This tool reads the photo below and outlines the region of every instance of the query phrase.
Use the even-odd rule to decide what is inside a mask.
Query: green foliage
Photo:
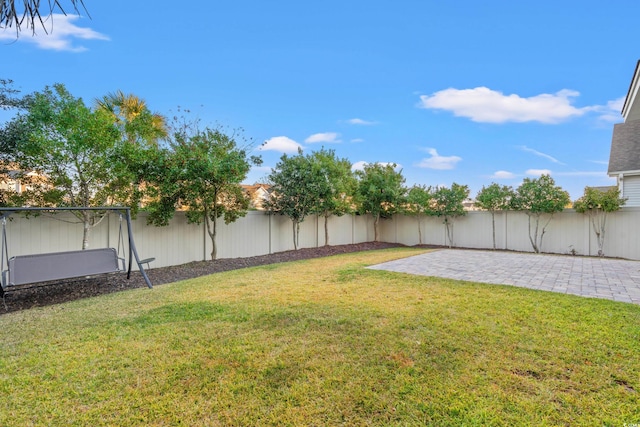
[[[356,197],[359,207],[360,213],[371,214],[374,218],[374,241],[378,241],[379,236],[378,229],[379,218],[388,218],[399,211],[404,204],[407,189],[404,187],[405,179],[400,171],[395,171],[396,163],[386,164],[375,163],[365,165],[363,170],[356,171],[358,182]]]
[[[204,222],[212,243],[211,258],[215,260],[217,255],[216,241],[217,219],[223,217],[226,224],[233,222],[247,213],[249,201],[239,184],[245,179],[250,167],[250,161],[260,163],[260,158],[248,158],[246,149],[250,144],[239,147],[236,140],[237,134],[227,135],[222,130],[206,128],[202,131],[187,127],[175,131],[170,149],[159,154],[154,171],[150,171],[152,186],[156,188],[150,193],[154,196],[148,207],[150,214],[148,218],[149,222],[156,225],[167,225],[176,208],[180,206],[186,209],[186,215],[189,222],[199,224]]]
[[[294,249],[298,249],[299,243],[299,232],[300,224],[309,215],[315,212],[319,212],[323,196],[330,197],[331,192],[327,173],[322,173],[323,163],[319,161],[314,161],[314,156],[305,156],[300,149],[297,155],[290,156],[284,154],[269,176],[269,182],[271,186],[271,195],[264,205],[265,209],[270,212],[286,216],[292,220]],[[327,207],[332,202],[327,199]]]
[[[6,79],[0,78],[0,110],[23,109],[27,108],[32,99],[32,95],[19,96],[20,91],[13,88],[13,81],[10,79]]]
[[[334,150],[327,150],[323,148],[310,154],[309,159],[312,165],[314,172],[318,177],[317,187],[319,192],[317,210],[321,215],[326,216],[335,215],[340,216],[352,211],[352,200],[348,199],[353,195],[356,183],[355,178],[351,170],[351,164],[348,159],[336,157]]]
[[[0,162],[6,165],[13,163],[16,161],[15,157],[19,146],[24,143],[23,139],[25,139],[30,132],[29,125],[26,115],[18,114],[11,120],[0,127]]]
[[[22,178],[26,179],[29,171],[36,171],[35,177],[41,182],[31,182],[29,188],[22,196],[22,202],[38,206],[77,206],[86,207],[120,203],[110,191],[110,184],[119,179],[113,160],[117,155],[120,135],[111,118],[102,111],[93,111],[85,105],[82,99],[73,97],[62,84],[56,84],[53,88],[47,87],[43,92],[35,94],[27,114],[14,119],[17,128],[26,133],[17,138],[14,159]],[[88,246],[88,234],[90,227],[101,220],[102,216],[98,213],[85,211],[76,213],[84,225],[83,249]]]
[[[533,248],[536,253],[540,252],[546,228],[551,220],[554,213],[562,211],[570,202],[570,198],[568,193],[560,187],[555,185],[555,182],[550,175],[543,175],[537,179],[525,178],[522,184],[518,187],[512,200],[512,208],[523,211],[529,216],[529,237]],[[540,220],[543,215],[548,215],[548,220],[540,227]],[[534,226],[532,229],[532,217],[534,220]]]
[[[453,225],[455,218],[466,215],[463,203],[469,196],[470,190],[468,186],[453,183],[451,187],[439,187],[434,190],[432,204],[431,215],[442,218],[446,229],[449,247],[453,247]]]
[[[511,208],[511,205],[514,194],[513,188],[509,186],[501,186],[497,183],[493,183],[487,187],[483,186],[476,196],[476,207],[490,211],[492,218],[492,225],[493,247],[496,250],[495,223],[495,212],[501,210],[507,210]]]
[[[113,171],[109,156],[114,155],[120,133],[114,127],[110,117],[99,111],[92,111],[78,98],[73,97],[64,86],[59,84],[51,88],[47,87],[42,93],[37,93],[26,117],[26,128],[29,133],[19,140],[19,144],[15,158],[22,171],[35,171],[42,176],[46,176],[52,186],[42,185],[33,190],[35,196],[51,200],[51,203],[60,206],[99,206],[105,204],[107,200],[105,189],[112,179]]]
[[[424,185],[414,185],[408,190],[407,195],[406,202],[404,206],[403,213],[411,216],[415,216],[418,224],[419,244],[422,244],[422,236],[421,221],[426,216],[431,215],[432,211],[432,207],[433,193],[431,188]]]
[[[166,120],[163,116],[151,112],[143,100],[132,94],[125,95],[121,90],[107,95],[95,101],[96,109],[109,115],[121,134],[121,140],[116,155],[110,159],[116,172],[114,181],[109,187],[109,191],[114,198],[131,207],[134,217],[137,212],[138,208],[153,189],[150,185],[149,179],[161,158],[158,141],[168,136]]]
[[[408,189],[405,207],[403,212],[409,215],[423,216],[431,214],[432,207],[433,193],[431,188],[424,185],[415,185]]]
[[[524,211],[531,215],[552,214],[562,211],[570,202],[570,198],[568,193],[560,187],[555,185],[555,182],[550,175],[543,175],[536,179],[525,178],[522,183],[517,189],[512,200],[512,206],[514,209]]]
[[[109,113],[113,118],[115,123],[128,143],[140,145],[157,145],[158,140],[168,137],[168,129],[165,117],[157,113],[152,113],[147,106],[145,101],[133,94],[124,94],[121,90],[114,93],[110,93],[95,101],[97,108]]]
[[[609,213],[617,211],[626,203],[626,199],[621,197],[619,189],[615,187],[613,187],[603,190],[591,187],[585,187],[583,196],[574,202],[573,208],[578,212],[585,214],[600,212]]]
[[[478,193],[475,200],[478,207],[492,212],[500,210],[508,210],[511,206],[511,201],[514,195],[513,187],[507,186],[502,186],[496,183],[493,183],[487,187],[483,186],[481,190]]]
[[[24,117],[18,115],[12,120],[0,127],[0,184],[12,183],[14,178],[16,178],[15,161],[14,157],[19,140],[27,134],[27,125]],[[29,106],[34,97],[30,95],[20,96],[20,91],[13,88],[13,81],[9,79],[4,79],[0,78],[0,110],[16,110],[20,112]],[[0,185],[0,206],[6,206],[10,205],[21,204],[21,198],[18,193],[7,187]]]
[[[351,164],[349,160],[345,158],[337,158],[334,150],[328,150],[324,149],[314,152],[309,156],[309,160],[313,169],[314,180],[317,178],[316,184],[318,192],[318,198],[315,212],[324,217],[325,239],[325,245],[329,245],[328,218],[333,215],[340,216],[353,211],[353,196],[357,183],[354,175],[351,169]]]
[[[608,213],[617,211],[625,204],[626,199],[620,197],[620,192],[615,186],[605,190],[591,187],[585,187],[584,194],[582,197],[575,201],[573,207],[578,212],[588,215],[594,232],[596,235],[598,247],[598,256],[604,256],[604,242],[606,227],[606,222]]]

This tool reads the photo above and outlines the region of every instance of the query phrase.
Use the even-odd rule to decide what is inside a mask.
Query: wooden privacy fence
[[[154,268],[210,259],[211,243],[203,225],[188,224],[183,213],[179,211],[167,227],[148,226],[143,212],[132,223],[137,248],[141,258],[155,257]],[[252,211],[234,223],[226,225],[220,220],[217,238],[218,258],[248,257],[284,251],[293,249],[291,221],[285,217],[268,215],[263,212]],[[82,225],[69,223],[71,216],[66,218],[60,214],[53,218],[46,216],[32,218],[14,217],[8,226],[10,256],[47,252],[71,251],[82,248]],[[571,209],[555,215],[549,225],[542,244],[542,251],[546,253],[589,255],[597,255],[597,243],[587,217]],[[604,250],[606,256],[640,260],[640,208],[626,208],[609,215]],[[454,243],[456,247],[492,249],[491,215],[487,212],[468,212],[467,216],[457,219],[454,224]],[[527,216],[521,212],[496,213],[496,241],[498,249],[532,252],[529,242]],[[368,242],[374,239],[373,219],[369,215],[332,217],[329,221],[329,244],[336,245]],[[418,224],[414,217],[396,215],[391,219],[380,221],[380,240],[412,246],[418,244]],[[118,237],[119,217],[112,214],[90,232],[90,248],[112,246]],[[324,219],[311,215],[300,226],[300,248],[324,246]],[[421,221],[423,244],[447,246],[446,235],[441,219],[428,218]]]
[[[598,252],[597,241],[587,216],[576,212],[570,208],[560,213],[554,215],[545,233],[541,249],[543,253],[569,254],[595,256]],[[640,208],[624,208],[619,211],[608,215],[604,249],[605,256],[640,260]],[[454,221],[454,243],[456,247],[489,249],[493,248],[491,213],[482,211],[473,211]],[[509,211],[495,214],[496,230],[496,249],[533,252],[528,232],[528,216],[522,212]],[[385,223],[381,240],[409,245],[418,245],[418,227],[415,217],[397,216]],[[422,222],[423,243],[447,246],[445,230],[441,220],[434,218],[428,218]]]

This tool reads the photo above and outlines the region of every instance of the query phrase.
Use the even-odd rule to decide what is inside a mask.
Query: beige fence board
[[[167,227],[146,226],[146,213],[140,213],[132,223],[135,242],[141,258],[155,257],[154,268],[210,259],[211,242],[203,225],[189,224],[183,212],[178,212]],[[291,221],[287,217],[268,215],[262,212],[252,211],[235,223],[226,224],[220,219],[217,240],[218,258],[249,257],[293,249]],[[62,212],[53,217],[45,215],[28,219],[15,214],[7,225],[9,256],[76,250],[82,245],[82,224],[65,222],[73,219],[70,213]],[[568,254],[573,250],[579,255],[597,255],[597,245],[587,217],[572,210],[567,210],[554,216],[544,237],[542,252]],[[604,251],[606,256],[640,260],[640,208],[626,208],[609,215]],[[491,216],[489,212],[469,212],[467,216],[456,219],[454,226],[454,244],[459,247],[491,249],[492,245]],[[522,212],[496,213],[496,241],[498,249],[532,252],[528,234],[528,217]],[[374,241],[373,218],[369,215],[347,215],[329,218],[329,244],[336,245]],[[392,218],[380,221],[380,240],[412,246],[419,243],[416,217],[397,215]],[[118,215],[110,214],[108,219],[92,230],[90,236],[90,248],[117,247],[119,220]],[[311,215],[301,224],[300,248],[324,246],[324,220]],[[421,223],[424,244],[447,246],[444,226],[439,218],[425,218]]]

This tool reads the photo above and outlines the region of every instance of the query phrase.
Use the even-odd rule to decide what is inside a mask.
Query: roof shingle
[[[609,175],[627,171],[640,171],[640,120],[634,120],[623,123],[615,124],[613,132],[608,171]]]

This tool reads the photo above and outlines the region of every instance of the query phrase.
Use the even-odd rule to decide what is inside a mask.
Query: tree
[[[598,256],[604,256],[604,243],[607,217],[608,213],[618,211],[625,204],[626,199],[620,197],[620,193],[619,189],[612,187],[606,190],[592,187],[585,187],[583,196],[574,202],[573,207],[577,212],[588,215],[593,230],[596,235],[598,247]]]
[[[318,178],[316,182],[317,188],[317,202],[315,210],[318,214],[324,218],[325,246],[329,246],[329,239],[328,220],[330,216],[335,215],[340,216],[353,211],[353,194],[355,189],[356,181],[351,169],[351,163],[346,159],[341,159],[336,157],[334,150],[325,150],[324,148],[319,151],[313,152],[309,157],[313,171],[314,179]]]
[[[246,150],[252,145],[248,142],[243,146],[238,146],[239,135],[235,133],[228,135],[220,129],[205,128],[202,132],[196,128],[177,129],[172,138],[170,150],[162,152],[161,160],[156,163],[159,167],[152,173],[152,187],[155,187],[155,196],[148,206],[149,213],[148,222],[157,225],[166,225],[178,206],[185,208],[188,222],[198,224],[204,223],[212,244],[211,260],[217,259],[217,247],[216,242],[218,218],[223,217],[226,225],[247,214],[249,202],[240,184],[246,177],[252,163],[261,164],[260,157],[249,157]]]
[[[25,125],[24,120],[12,120],[5,124],[0,130],[0,162],[7,163],[12,161],[12,155],[15,150],[16,142],[21,136],[25,134]],[[20,91],[13,87],[13,81],[9,79],[0,79],[0,110],[15,110],[21,112],[28,108],[33,99],[33,95],[28,95],[20,96]]]
[[[131,214],[135,215],[137,211],[136,207],[140,205],[144,197],[149,184],[148,179],[151,173],[150,169],[159,158],[159,141],[168,137],[168,126],[166,118],[160,114],[151,112],[144,100],[132,94],[125,94],[121,91],[116,91],[96,100],[95,107],[109,115],[122,136],[121,148],[116,157],[111,159],[120,179],[112,183],[111,190],[121,200],[133,207]]]
[[[165,117],[157,113],[152,113],[149,109],[145,101],[133,94],[125,94],[121,91],[116,91],[96,100],[96,107],[111,114],[116,124],[121,130],[127,141],[132,144],[147,145],[157,145],[158,140],[168,137],[168,129]]]
[[[528,222],[529,238],[535,253],[541,252],[543,238],[547,227],[556,212],[561,212],[570,202],[569,194],[560,187],[555,185],[555,182],[550,175],[542,175],[537,179],[525,178],[522,184],[517,188],[512,201],[512,208],[523,211],[528,215]],[[548,219],[541,226],[541,220],[546,216]],[[534,226],[532,230],[532,218],[534,222]]]
[[[271,186],[271,195],[264,205],[267,211],[287,216],[292,221],[294,250],[299,248],[299,233],[300,225],[308,215],[318,211],[320,204],[320,193],[326,189],[326,177],[318,170],[321,166],[320,162],[313,162],[311,157],[303,155],[300,148],[298,154],[291,156],[284,154],[269,176],[268,180]]]
[[[16,171],[15,154],[19,139],[24,137],[27,133],[27,125],[24,117],[20,116],[4,124],[0,129],[0,183],[6,184],[0,187],[0,206],[4,206],[16,203],[18,194],[6,185],[14,180]],[[20,91],[13,88],[13,81],[9,79],[0,79],[0,110],[14,110],[21,112],[25,110],[33,99],[31,95],[20,96]]]
[[[46,6],[41,6],[41,0],[23,0],[24,6],[24,10],[20,11],[15,7],[16,0],[2,0],[0,3],[0,29],[15,26],[17,36],[22,29],[22,24],[25,23],[35,33],[36,24],[38,21],[46,33],[46,28],[42,14],[46,17],[51,15],[56,7],[64,14],[67,14],[58,0],[48,0],[48,11],[41,10]],[[79,14],[81,8],[87,11],[82,0],[70,0],[73,9],[75,13]]]
[[[433,198],[431,214],[435,216],[443,219],[449,247],[453,246],[453,230],[454,222],[457,217],[466,215],[463,204],[464,200],[468,198],[470,190],[467,185],[460,185],[454,182],[450,188],[446,187],[437,187],[433,194]]]
[[[0,78],[0,109],[4,110],[15,109],[26,109],[33,97],[29,95],[19,96],[20,91],[12,87],[13,83],[12,79],[6,79]]]
[[[404,199],[406,191],[404,185],[405,179],[401,172],[394,171],[397,165],[395,163],[387,164],[374,163],[365,165],[363,170],[355,171],[358,178],[357,195],[360,213],[368,213],[372,215],[374,219],[374,242],[379,240],[378,224],[381,217],[388,218],[398,211],[404,203]]]
[[[487,187],[483,186],[476,196],[476,205],[482,209],[489,211],[491,213],[492,225],[493,249],[496,249],[495,224],[495,212],[509,209],[511,205],[511,200],[514,194],[512,186],[501,186],[497,183],[493,183]]]
[[[419,244],[423,243],[422,239],[421,222],[427,216],[431,215],[431,203],[433,199],[433,194],[431,188],[423,185],[415,185],[407,192],[407,199],[404,211],[407,214],[416,217],[418,225],[419,240]]]
[[[24,124],[24,128],[28,133],[16,141],[15,160],[21,173],[25,174],[30,171],[36,171],[35,176],[46,179],[46,183],[32,186],[23,196],[23,203],[39,206],[68,206],[93,207],[120,202],[116,198],[110,197],[109,187],[118,177],[110,159],[116,157],[120,135],[111,118],[102,111],[93,111],[85,105],[82,99],[73,97],[62,84],[56,84],[51,88],[47,87],[43,92],[35,94],[27,114],[13,119]],[[89,242],[89,230],[102,220],[104,213],[92,211],[79,211],[74,213],[82,221],[84,229],[82,248],[87,249]]]

